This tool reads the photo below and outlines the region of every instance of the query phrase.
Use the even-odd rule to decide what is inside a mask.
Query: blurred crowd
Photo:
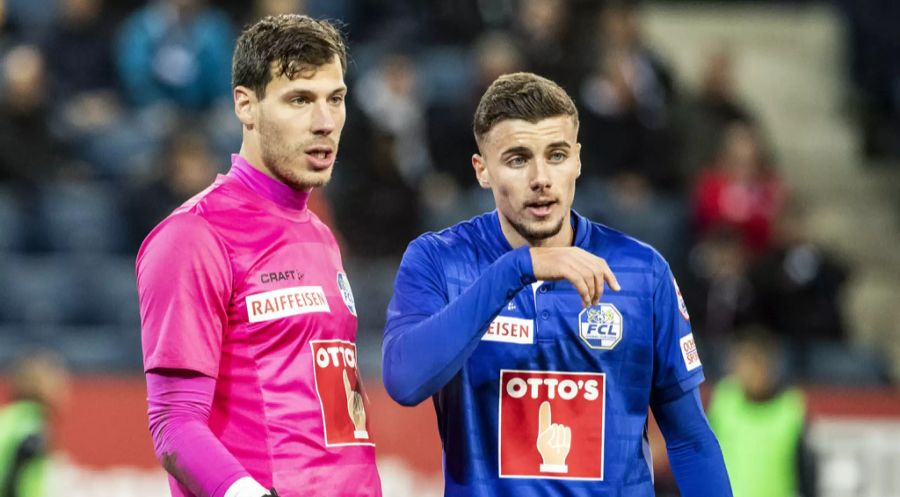
[[[229,154],[238,150],[241,129],[233,114],[230,80],[231,51],[241,26],[263,15],[293,11],[342,21],[350,42],[348,117],[333,181],[315,200],[315,209],[339,234],[361,304],[361,334],[379,334],[395,266],[407,243],[424,230],[438,229],[492,208],[491,195],[477,187],[469,160],[476,149],[470,122],[481,93],[500,74],[522,70],[535,71],[562,84],[579,104],[583,170],[575,207],[581,213],[654,245],[671,263],[687,301],[699,342],[714,350],[730,346],[736,328],[756,323],[766,326],[789,347],[793,375],[803,380],[881,382],[885,374],[878,362],[847,355],[846,330],[838,299],[851,270],[808,236],[805,206],[790,194],[759,118],[738,93],[733,56],[726,48],[709,51],[698,90],[688,91],[641,31],[641,8],[633,2],[582,0],[441,0],[431,1],[271,0],[206,2],[202,0],[7,0],[0,52],[0,361],[35,341],[58,349],[76,369],[140,370],[140,349],[132,259],[142,239],[160,219],[227,169]],[[708,353],[703,356],[712,377],[726,372],[725,354]],[[829,373],[835,358],[845,361],[850,375]]]

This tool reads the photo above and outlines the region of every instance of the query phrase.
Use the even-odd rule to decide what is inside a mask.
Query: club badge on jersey
[[[601,303],[586,308],[579,313],[578,322],[579,336],[590,348],[598,350],[611,350],[620,342],[623,336],[623,316],[613,303]]]
[[[500,398],[498,418],[499,470],[500,478],[539,478],[583,480],[603,480],[605,408],[605,373],[501,370],[500,379]]]
[[[353,316],[357,316],[354,297],[350,285],[348,277],[342,270],[337,273],[337,284],[343,300],[348,309]]]

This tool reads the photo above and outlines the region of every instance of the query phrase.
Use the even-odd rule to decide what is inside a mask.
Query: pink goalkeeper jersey
[[[213,433],[259,483],[276,488],[282,497],[319,496],[381,496],[381,487],[375,464],[375,446],[356,358],[357,311],[336,241],[329,229],[306,206],[307,194],[299,193],[254,169],[242,157],[234,155],[231,171],[171,214],[145,240],[136,258],[145,371],[161,368],[193,370],[217,379],[209,424]],[[190,492],[170,478],[173,497],[191,496]]]

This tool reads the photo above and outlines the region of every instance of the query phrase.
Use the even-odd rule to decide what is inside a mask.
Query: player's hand
[[[584,307],[598,304],[604,290],[604,281],[613,291],[619,291],[620,287],[615,276],[605,260],[590,253],[578,247],[531,247],[530,252],[535,277],[539,280],[566,280],[574,285],[581,297]]]
[[[561,424],[552,424],[551,419],[551,410],[549,401],[545,401],[540,405],[538,434],[536,445],[542,459],[540,472],[567,473],[566,459],[571,449],[571,428]]]
[[[366,414],[362,395],[358,392],[351,388],[347,370],[343,369],[343,380],[347,402],[348,413],[354,426],[354,437],[358,439],[368,439],[368,434],[366,428]]]

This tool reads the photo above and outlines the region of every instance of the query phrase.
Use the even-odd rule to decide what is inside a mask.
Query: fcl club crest
[[[579,315],[579,336],[590,348],[600,350],[611,350],[619,343],[623,334],[623,317],[619,310],[611,303],[602,303],[582,310]]]
[[[343,300],[348,309],[352,315],[357,316],[354,298],[347,276],[342,270],[337,273],[337,284]]]

